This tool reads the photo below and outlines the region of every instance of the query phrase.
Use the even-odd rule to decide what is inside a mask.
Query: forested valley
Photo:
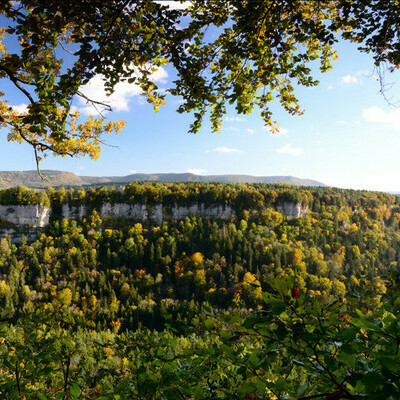
[[[5,235],[0,242],[0,396],[6,399],[295,399],[400,399],[399,259],[400,249],[400,198],[391,194],[318,187],[301,188],[290,185],[169,183],[133,183],[121,188],[110,187],[34,190],[18,187],[0,191],[0,205],[52,204],[50,224],[32,241],[25,238],[18,244]],[[230,206],[235,212],[230,218],[211,218],[199,216],[177,220],[166,217],[160,226],[150,219],[145,221],[99,214],[99,206],[105,203],[144,203],[149,210],[156,204],[189,206],[194,203]],[[285,202],[299,204],[307,211],[305,216],[290,220],[276,209]],[[86,217],[65,220],[60,217],[63,204],[88,207]],[[1,221],[0,226],[9,227],[9,222]]]

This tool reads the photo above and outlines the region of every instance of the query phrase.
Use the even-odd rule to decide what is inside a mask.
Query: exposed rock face
[[[172,219],[175,220],[183,219],[187,217],[192,217],[197,215],[202,216],[213,218],[230,218],[235,213],[230,206],[226,205],[222,205],[206,207],[203,203],[195,203],[187,207],[179,206],[176,204],[173,206],[171,211]]]
[[[152,220],[156,224],[160,226],[165,219],[180,220],[187,217],[202,216],[212,218],[221,218],[228,219],[236,213],[229,205],[223,205],[207,206],[202,203],[194,203],[188,206],[179,206],[175,204],[171,206],[164,206],[160,204],[151,205],[118,203],[114,204],[108,203],[104,203],[98,211],[101,216],[129,217],[137,219],[143,222],[147,220]],[[14,242],[20,241],[23,234],[33,240],[36,234],[49,223],[51,208],[42,206],[43,205],[13,206],[0,205],[0,218],[15,225],[15,229],[14,227],[0,229],[0,237],[9,234]],[[299,203],[293,203],[285,202],[278,206],[277,210],[290,219],[293,219],[305,216],[308,211],[308,207],[304,207]],[[61,218],[71,219],[82,218],[89,214],[90,208],[83,205],[77,206],[66,204],[62,205]]]
[[[132,217],[138,219],[142,221],[149,219],[153,220],[157,225],[161,225],[163,221],[163,208],[162,204],[158,204],[150,206],[147,206],[143,204],[136,204],[132,205],[124,203],[119,203],[113,204],[109,203],[105,203],[101,206],[100,213],[103,216],[112,215],[118,217]]]
[[[281,212],[282,214],[290,219],[293,219],[306,216],[308,212],[308,207],[304,205],[303,207],[301,203],[295,203],[285,202],[280,205],[277,206],[277,211]]]
[[[24,237],[29,241],[34,241],[37,237],[37,236],[40,231],[41,230],[37,228],[33,229],[31,228],[32,229],[22,231],[18,229],[0,229],[0,236],[1,238],[7,235],[10,236],[11,242],[14,243],[20,243],[22,242],[22,238]]]
[[[29,225],[33,227],[41,228],[47,225],[49,221],[50,211],[50,207],[44,207],[41,205],[15,205],[17,206],[0,205],[0,218],[6,221],[14,224],[20,226],[25,225]]]
[[[144,222],[149,219],[154,221],[157,225],[161,225],[164,219],[169,219],[176,220],[183,219],[187,217],[202,216],[213,218],[228,218],[235,214],[231,207],[222,205],[206,207],[204,204],[195,203],[187,207],[175,205],[164,210],[163,205],[159,204],[151,205],[118,203],[114,204],[108,203],[104,203],[99,210],[100,216],[131,217]],[[83,206],[72,206],[64,204],[62,208],[62,218],[70,219],[73,218],[82,218],[88,214],[88,209]]]
[[[71,205],[67,204],[63,204],[62,206],[62,210],[61,214],[62,218],[69,219],[82,218],[87,215],[87,209],[84,205],[76,206]]]

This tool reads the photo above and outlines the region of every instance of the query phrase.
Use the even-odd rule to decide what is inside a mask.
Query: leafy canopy
[[[184,99],[177,112],[193,112],[194,119],[189,132],[198,133],[205,115],[209,114],[213,131],[218,131],[227,105],[233,105],[238,113],[245,114],[258,107],[267,126],[278,129],[269,106],[271,101],[278,101],[289,114],[303,114],[293,89],[297,85],[312,86],[318,83],[312,76],[310,61],[318,61],[321,72],[329,70],[336,56],[333,47],[339,36],[360,43],[360,50],[373,53],[376,66],[388,65],[392,69],[399,65],[399,2],[374,0],[360,2],[348,0],[322,0],[315,2],[304,0],[194,0],[184,9],[170,9],[165,3],[145,0],[23,0],[0,2],[0,81],[7,81],[25,97],[28,103],[26,111],[9,107],[9,93],[0,92],[0,129],[8,129],[8,140],[29,143],[33,148],[38,162],[47,153],[63,156],[88,155],[93,158],[98,157],[104,133],[119,133],[124,125],[124,121],[106,122],[103,117],[83,119],[72,107],[73,98],[81,97],[101,110],[110,110],[109,106],[85,95],[80,89],[98,74],[102,76],[107,91],[111,94],[118,82],[136,83],[157,112],[166,95],[152,81],[152,73],[163,65],[172,64],[178,75],[166,92]]]

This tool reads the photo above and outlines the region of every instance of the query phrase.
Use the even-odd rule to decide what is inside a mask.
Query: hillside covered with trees
[[[79,176],[71,172],[51,170],[41,170],[46,179],[44,180],[38,175],[36,170],[33,171],[0,171],[0,188],[8,188],[20,185],[31,188],[62,187],[85,186],[96,185],[108,185],[135,182],[200,182],[241,183],[287,183],[299,186],[325,186],[323,183],[309,179],[303,179],[291,176],[262,176],[240,175],[197,175],[190,173],[137,173],[124,176]]]
[[[0,190],[0,204],[52,203],[54,210],[49,226],[33,241],[13,244],[7,236],[0,241],[0,305],[2,310],[0,338],[0,393],[7,398],[145,398],[187,399],[196,398],[297,399],[325,392],[327,398],[373,399],[387,385],[388,398],[399,389],[393,378],[399,374],[398,306],[396,280],[400,256],[400,198],[385,193],[322,188],[301,188],[288,185],[200,184],[166,184],[132,183],[123,188],[105,188],[36,191],[20,188]],[[103,202],[164,203],[190,204],[197,201],[212,204],[230,204],[236,213],[228,219],[198,217],[164,221],[161,226],[128,218],[102,217],[96,208]],[[91,211],[85,218],[74,220],[60,219],[56,211],[65,203],[90,206]],[[288,220],[275,207],[285,201],[300,202],[309,209],[306,217]],[[370,360],[381,347],[368,341],[378,332],[384,346],[394,346],[386,359]],[[377,383],[372,387],[367,379],[372,373]]]

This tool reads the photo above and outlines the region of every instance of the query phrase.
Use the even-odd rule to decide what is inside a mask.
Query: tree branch
[[[47,177],[43,176],[41,172],[39,163],[40,161],[37,152],[37,146],[35,145],[33,146],[34,150],[36,165],[37,172],[40,178],[43,180],[47,181],[49,184],[49,179],[48,181]]]
[[[83,92],[77,91],[76,94],[81,97],[88,101],[89,103],[100,105],[106,108],[107,108],[107,110],[111,112],[112,111],[112,107],[108,104],[103,102],[91,99],[82,93]]]
[[[40,160],[38,154],[38,150],[42,152],[47,150],[59,155],[63,156],[67,155],[73,157],[74,154],[66,151],[64,152],[57,150],[52,146],[42,142],[29,139],[23,132],[20,126],[14,121],[5,119],[4,117],[0,115],[0,122],[2,122],[12,126],[18,133],[24,141],[33,147],[38,175],[43,179],[47,181],[46,177],[42,175],[39,164]]]
[[[26,89],[21,86],[19,82],[26,83],[26,82],[17,77],[7,68],[3,66],[0,66],[0,70],[4,71],[9,77],[10,79],[19,90],[23,92],[32,104],[34,103],[34,101],[31,95]]]
[[[75,55],[75,53],[69,50],[63,45],[61,41],[58,41],[58,43],[62,48],[62,49],[72,55]]]

